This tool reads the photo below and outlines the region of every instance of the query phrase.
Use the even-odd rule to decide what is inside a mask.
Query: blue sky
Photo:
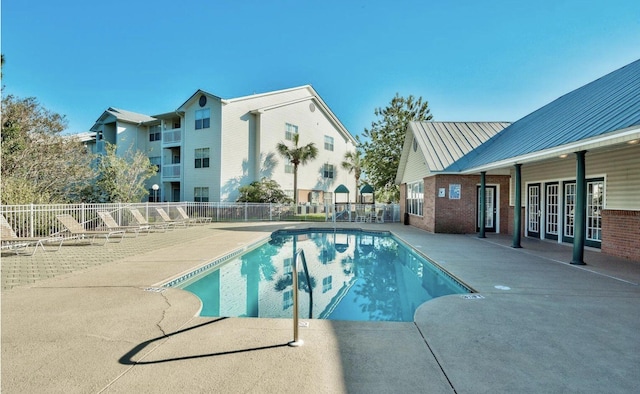
[[[4,93],[24,97],[35,96],[49,110],[66,115],[71,133],[87,131],[106,108],[111,106],[150,115],[173,111],[199,88],[226,99],[311,84],[352,134],[359,134],[375,120],[374,109],[386,106],[395,94],[420,96],[428,102],[435,121],[515,121],[556,98],[595,79],[640,58],[640,0],[578,1],[405,0],[383,1],[196,0],[174,1],[2,0],[1,49],[6,61],[3,73]]]

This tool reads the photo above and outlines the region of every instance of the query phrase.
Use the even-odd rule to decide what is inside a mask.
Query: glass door
[[[545,238],[556,240],[558,239],[559,217],[559,184],[557,183],[547,183],[545,186],[546,190],[545,197]]]
[[[540,184],[531,184],[528,186],[527,209],[527,235],[533,237],[540,237]]]

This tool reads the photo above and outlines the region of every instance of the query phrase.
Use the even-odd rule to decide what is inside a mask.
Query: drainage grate
[[[144,289],[144,291],[151,292],[155,292],[157,293],[165,291],[167,289],[160,287],[148,287]]]
[[[484,297],[482,295],[478,294],[464,294],[466,295],[461,295],[461,298],[469,300],[480,299],[484,299]]]

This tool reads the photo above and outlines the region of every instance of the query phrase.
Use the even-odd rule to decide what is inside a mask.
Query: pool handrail
[[[295,253],[294,262],[292,265],[292,276],[293,298],[293,340],[287,344],[292,347],[298,347],[303,345],[303,340],[299,339],[299,319],[298,296],[299,291],[298,284],[298,262],[301,255],[303,268],[309,290],[310,301],[309,304],[309,318],[312,318],[312,309],[313,301],[312,288],[308,271],[304,250],[300,249]]]

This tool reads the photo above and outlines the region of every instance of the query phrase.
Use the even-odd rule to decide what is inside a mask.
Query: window
[[[195,113],[195,129],[200,129],[209,128],[210,126],[210,111],[209,107],[204,109],[196,110]]]
[[[202,148],[198,149],[195,149],[195,168],[209,168],[210,157],[209,155],[210,149],[208,148]]]
[[[325,293],[330,290],[332,289],[332,276],[328,276],[328,277],[323,278],[323,288],[322,292]]]
[[[283,262],[284,274],[289,274],[293,272],[293,258],[285,258]]]
[[[161,157],[157,156],[159,157],[150,157],[149,160],[151,164],[156,166],[157,168],[157,173],[160,173],[161,167]]]
[[[324,164],[323,169],[323,177],[326,178],[330,178],[330,179],[334,178],[334,166],[330,164]]]
[[[283,293],[283,310],[285,310],[292,306],[293,304],[293,292],[292,290],[288,290]]]
[[[324,149],[330,151],[334,151],[334,138],[329,136],[326,136],[325,134],[324,141]]]
[[[423,192],[424,184],[421,180],[417,182],[409,183],[406,186],[407,190],[406,207],[407,212],[414,215],[422,216],[423,214],[424,190]]]
[[[294,134],[298,134],[298,126],[287,123],[285,125],[285,139],[288,140],[293,140],[293,136]]]
[[[154,126],[150,126],[149,129],[149,140],[150,142],[157,141],[161,141],[161,132],[160,125],[156,125]]]
[[[286,159],[285,164],[285,173],[289,174],[293,174],[294,172],[294,166],[289,159]]]
[[[197,202],[209,202],[209,188],[207,187],[195,187],[194,190],[194,201]]]

